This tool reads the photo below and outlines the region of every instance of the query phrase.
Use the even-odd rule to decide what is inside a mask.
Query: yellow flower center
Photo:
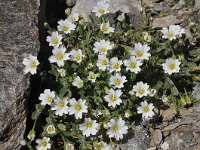
[[[76,17],[72,17],[71,20],[73,22],[77,21],[76,20]]]
[[[53,99],[51,98],[53,97],[49,96],[47,98],[48,102],[50,102],[51,103]]]
[[[117,70],[118,68],[119,70],[120,65],[121,64],[118,63],[114,64],[113,68]]]
[[[118,125],[114,125],[112,128],[113,132],[116,133],[120,130],[119,129]]]
[[[62,99],[59,103],[59,105],[61,108],[65,107],[65,103]]]
[[[143,110],[145,113],[149,112],[149,107],[147,106],[143,108]]]
[[[96,147],[97,150],[102,150],[103,146],[103,144],[101,143],[99,144],[97,144]]]
[[[101,52],[107,52],[107,49],[104,47],[102,47],[101,50]]]
[[[86,128],[91,128],[92,126],[92,122],[86,122]]]
[[[170,70],[174,70],[175,68],[175,64],[170,64],[169,67]]]
[[[41,145],[42,147],[46,147],[48,143],[46,141],[42,140]]]
[[[81,111],[82,108],[81,103],[80,105],[79,103],[75,105],[75,110],[77,111]]]
[[[96,75],[94,74],[93,74],[89,77],[92,79],[96,79]]]
[[[116,85],[120,85],[121,84],[121,80],[120,79],[116,79],[115,82]]]
[[[102,60],[101,64],[104,66],[107,66],[108,65],[108,61],[106,60]]]
[[[130,68],[136,68],[136,63],[132,62],[130,64]]]
[[[69,27],[68,26],[64,26],[63,29],[64,31],[68,31],[69,29]]]
[[[79,81],[78,83],[78,87],[82,87],[83,85],[83,81]]]
[[[103,25],[102,30],[103,32],[107,32],[109,28],[108,27],[107,25]]]
[[[57,60],[63,60],[64,56],[63,55],[60,51],[56,56],[57,58]]]
[[[59,40],[58,39],[54,39],[53,42],[53,44],[57,45],[59,42]]]
[[[174,34],[169,32],[167,35],[168,38],[170,38],[174,37]]]
[[[115,95],[111,95],[110,98],[112,102],[115,102],[117,100],[117,96]]]
[[[139,89],[138,93],[140,94],[144,94],[145,90],[142,88],[143,89]]]
[[[106,13],[105,12],[105,9],[102,8],[98,11],[102,14]]]
[[[143,52],[139,51],[137,53],[137,57],[142,57],[143,56]]]
[[[76,61],[80,61],[81,59],[81,57],[79,53],[76,57]]]
[[[36,68],[37,67],[37,63],[34,61],[32,61],[31,64],[31,68]]]

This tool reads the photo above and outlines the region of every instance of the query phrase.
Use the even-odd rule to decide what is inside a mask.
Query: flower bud
[[[151,42],[151,36],[147,33],[149,32],[143,32],[143,35],[144,41],[149,42]]]
[[[55,134],[56,133],[56,129],[54,125],[48,125],[46,129],[46,132],[49,134]]]
[[[155,89],[151,89],[149,95],[150,97],[151,95],[151,97],[155,95],[157,91]]]
[[[108,123],[107,122],[103,122],[103,127],[106,129],[108,129]]]
[[[71,11],[68,7],[65,11],[65,13],[68,17],[71,13]]]
[[[35,132],[33,128],[29,133],[27,137],[29,140],[33,141],[35,138]]]
[[[125,20],[125,16],[123,12],[122,14],[118,16],[117,20],[121,22],[123,22]]]
[[[125,118],[127,118],[131,117],[132,114],[130,110],[126,110],[125,114],[124,115]]]
[[[57,69],[57,70],[61,77],[64,77],[66,75],[66,71],[63,69]]]
[[[74,145],[68,142],[67,144],[66,142],[65,149],[66,150],[74,150]]]
[[[23,139],[20,143],[20,145],[25,146],[27,143],[25,139]]]

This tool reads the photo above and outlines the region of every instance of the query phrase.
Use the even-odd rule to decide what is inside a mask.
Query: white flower
[[[43,93],[40,94],[39,99],[40,101],[41,99],[41,105],[45,106],[46,105],[51,105],[51,104],[53,101],[55,97],[55,92],[50,90],[51,89],[45,89]]]
[[[171,40],[169,41],[175,40],[177,36],[180,37],[185,33],[185,30],[178,25],[170,25],[169,28],[163,27],[164,28],[160,31],[163,33],[162,38],[167,39]]]
[[[96,135],[96,134],[98,131],[99,124],[95,122],[97,121],[95,120],[91,120],[91,118],[85,118],[84,123],[83,123],[79,125],[79,129],[81,130],[83,135],[87,137],[89,137],[91,135]]]
[[[44,137],[41,139],[37,139],[36,142],[37,144],[36,149],[39,150],[44,150],[51,149],[51,145],[49,141],[50,141],[50,138],[48,137]]]
[[[148,95],[149,93],[149,85],[147,83],[143,83],[141,80],[141,82],[137,82],[137,84],[133,86],[132,92],[133,91],[136,95],[137,97],[141,98]]]
[[[63,20],[58,21],[58,25],[59,24],[57,28],[59,29],[57,30],[64,32],[66,34],[70,33],[73,29],[74,31],[76,27],[76,25],[71,22],[67,19]]]
[[[47,42],[49,42],[49,46],[58,47],[62,44],[62,41],[61,41],[63,37],[61,36],[63,35],[58,35],[60,34],[56,31],[54,32],[52,32],[50,36],[47,36]]]
[[[169,148],[169,144],[167,142],[163,142],[165,143],[162,143],[161,148],[163,150],[168,150]]]
[[[69,57],[69,53],[65,53],[66,49],[64,46],[62,46],[58,48],[56,47],[54,48],[52,52],[53,54],[53,55],[49,57],[50,64],[51,63],[57,63],[57,64],[59,67],[64,66],[64,62],[65,60],[69,60],[70,58]]]
[[[109,41],[107,40],[108,41],[104,40],[100,40],[100,42],[95,42],[94,45],[96,47],[93,48],[94,52],[94,53],[98,53],[99,52],[101,54],[105,54],[106,55],[108,50],[111,50],[113,47]]]
[[[79,14],[75,12],[76,13],[71,14],[68,18],[71,22],[75,22],[79,20]]]
[[[82,88],[84,83],[83,84],[83,79],[82,81],[78,75],[77,77],[75,77],[72,83],[72,85],[76,86],[78,88]]]
[[[131,56],[133,57],[129,57],[131,58],[127,60],[124,60],[124,64],[126,67],[127,72],[129,69],[130,71],[135,73],[136,74],[141,71],[140,65],[141,67],[142,64],[140,60],[138,60],[135,56]]]
[[[150,117],[153,117],[154,113],[153,111],[154,107],[152,103],[148,104],[145,100],[144,102],[141,102],[141,106],[137,108],[137,112],[138,114],[142,114],[142,116],[145,120],[146,119]]]
[[[109,61],[106,57],[105,55],[98,55],[98,60],[96,64],[97,65],[99,69],[105,71],[109,65]]]
[[[88,108],[85,103],[86,103],[86,100],[81,99],[80,98],[77,102],[73,97],[69,102],[71,106],[70,106],[69,110],[69,114],[71,115],[75,114],[75,118],[77,119],[81,118],[80,119],[82,118],[82,114],[85,113],[89,112],[88,111],[87,108]]]
[[[78,63],[81,63],[82,61],[83,55],[82,54],[82,50],[80,49],[76,50],[72,50],[70,53],[70,56],[72,60]]]
[[[134,49],[132,50],[132,54],[137,58],[141,60],[148,60],[151,55],[149,52],[150,48],[147,44],[142,45],[141,43],[136,43]]]
[[[48,125],[46,128],[46,132],[51,135],[51,134],[55,134],[56,133],[56,129],[54,125]]]
[[[65,150],[74,150],[74,145],[70,143],[66,143],[65,148]]]
[[[65,69],[61,68],[62,69],[57,69],[57,70],[61,77],[63,77],[67,74],[66,73]]]
[[[149,93],[149,97],[150,95],[151,97],[155,95],[157,91],[155,89],[151,89]]]
[[[126,82],[127,82],[127,81],[125,76],[122,76],[118,73],[114,74],[116,75],[110,77],[110,85],[113,85],[115,89],[116,88],[121,88],[125,86],[123,84]]]
[[[121,101],[120,97],[122,94],[121,90],[116,90],[116,91],[112,89],[110,89],[107,94],[104,98],[108,103],[109,108],[110,106],[115,107],[117,106],[115,105],[120,105],[121,102],[122,104],[122,99]]]
[[[39,61],[38,61],[36,56],[32,56],[31,53],[28,58],[24,58],[22,63],[26,66],[25,67],[23,70],[23,71],[26,75],[29,71],[31,74],[36,74],[37,70],[37,66],[39,65]]]
[[[95,72],[90,71],[89,73],[88,80],[90,80],[93,84],[96,80],[96,78],[100,75],[98,74],[93,73]]]
[[[119,61],[117,57],[114,57],[110,59],[110,66],[109,71],[111,72],[116,71],[117,72],[121,71],[121,66],[123,63],[120,59]]]
[[[95,6],[92,11],[93,12],[94,12],[97,17],[99,17],[110,12],[108,10],[109,4],[108,3],[102,2],[98,2],[97,5],[97,7]]]
[[[125,124],[125,122],[126,121],[122,120],[122,118],[120,118],[117,120],[111,119],[108,123],[108,125],[110,128],[107,133],[111,139],[113,136],[116,140],[123,139],[123,134],[127,134],[128,130],[128,128]]]
[[[55,110],[55,114],[61,116],[63,116],[63,114],[68,114],[68,103],[69,99],[67,97],[60,99],[62,98],[56,97],[53,104],[52,105],[51,110]]]
[[[98,142],[98,143],[94,145],[94,150],[113,150],[112,146],[102,141],[100,142]]]
[[[168,58],[166,61],[167,62],[162,64],[165,74],[166,73],[170,75],[173,73],[178,73],[180,69],[179,65],[182,63],[177,59]]]
[[[102,23],[100,26],[101,31],[105,34],[110,34],[108,33],[114,32],[114,28],[110,27],[110,23],[108,22],[106,23]]]
[[[118,21],[123,22],[125,20],[125,16],[123,12],[122,14],[119,15],[117,19]]]

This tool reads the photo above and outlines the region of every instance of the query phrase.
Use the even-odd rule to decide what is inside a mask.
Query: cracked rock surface
[[[39,9],[39,0],[0,0],[0,59],[0,123],[0,150],[16,150],[20,149],[20,142],[23,138],[24,133],[26,124],[26,104],[28,97],[29,76],[23,74],[23,67],[22,62],[23,58],[30,54],[36,55],[39,48],[38,36],[37,21],[37,16]]]

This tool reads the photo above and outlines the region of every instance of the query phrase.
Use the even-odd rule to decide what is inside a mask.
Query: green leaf
[[[40,113],[41,113],[44,108],[44,106],[40,104],[36,104],[35,107],[37,112]]]
[[[51,117],[47,117],[46,119],[47,123],[52,124],[54,124],[54,122],[52,118]]]
[[[59,129],[60,130],[62,131],[66,131],[66,126],[63,124],[59,123],[57,126]]]
[[[35,120],[39,117],[39,113],[36,111],[34,111],[31,116],[32,120]]]

